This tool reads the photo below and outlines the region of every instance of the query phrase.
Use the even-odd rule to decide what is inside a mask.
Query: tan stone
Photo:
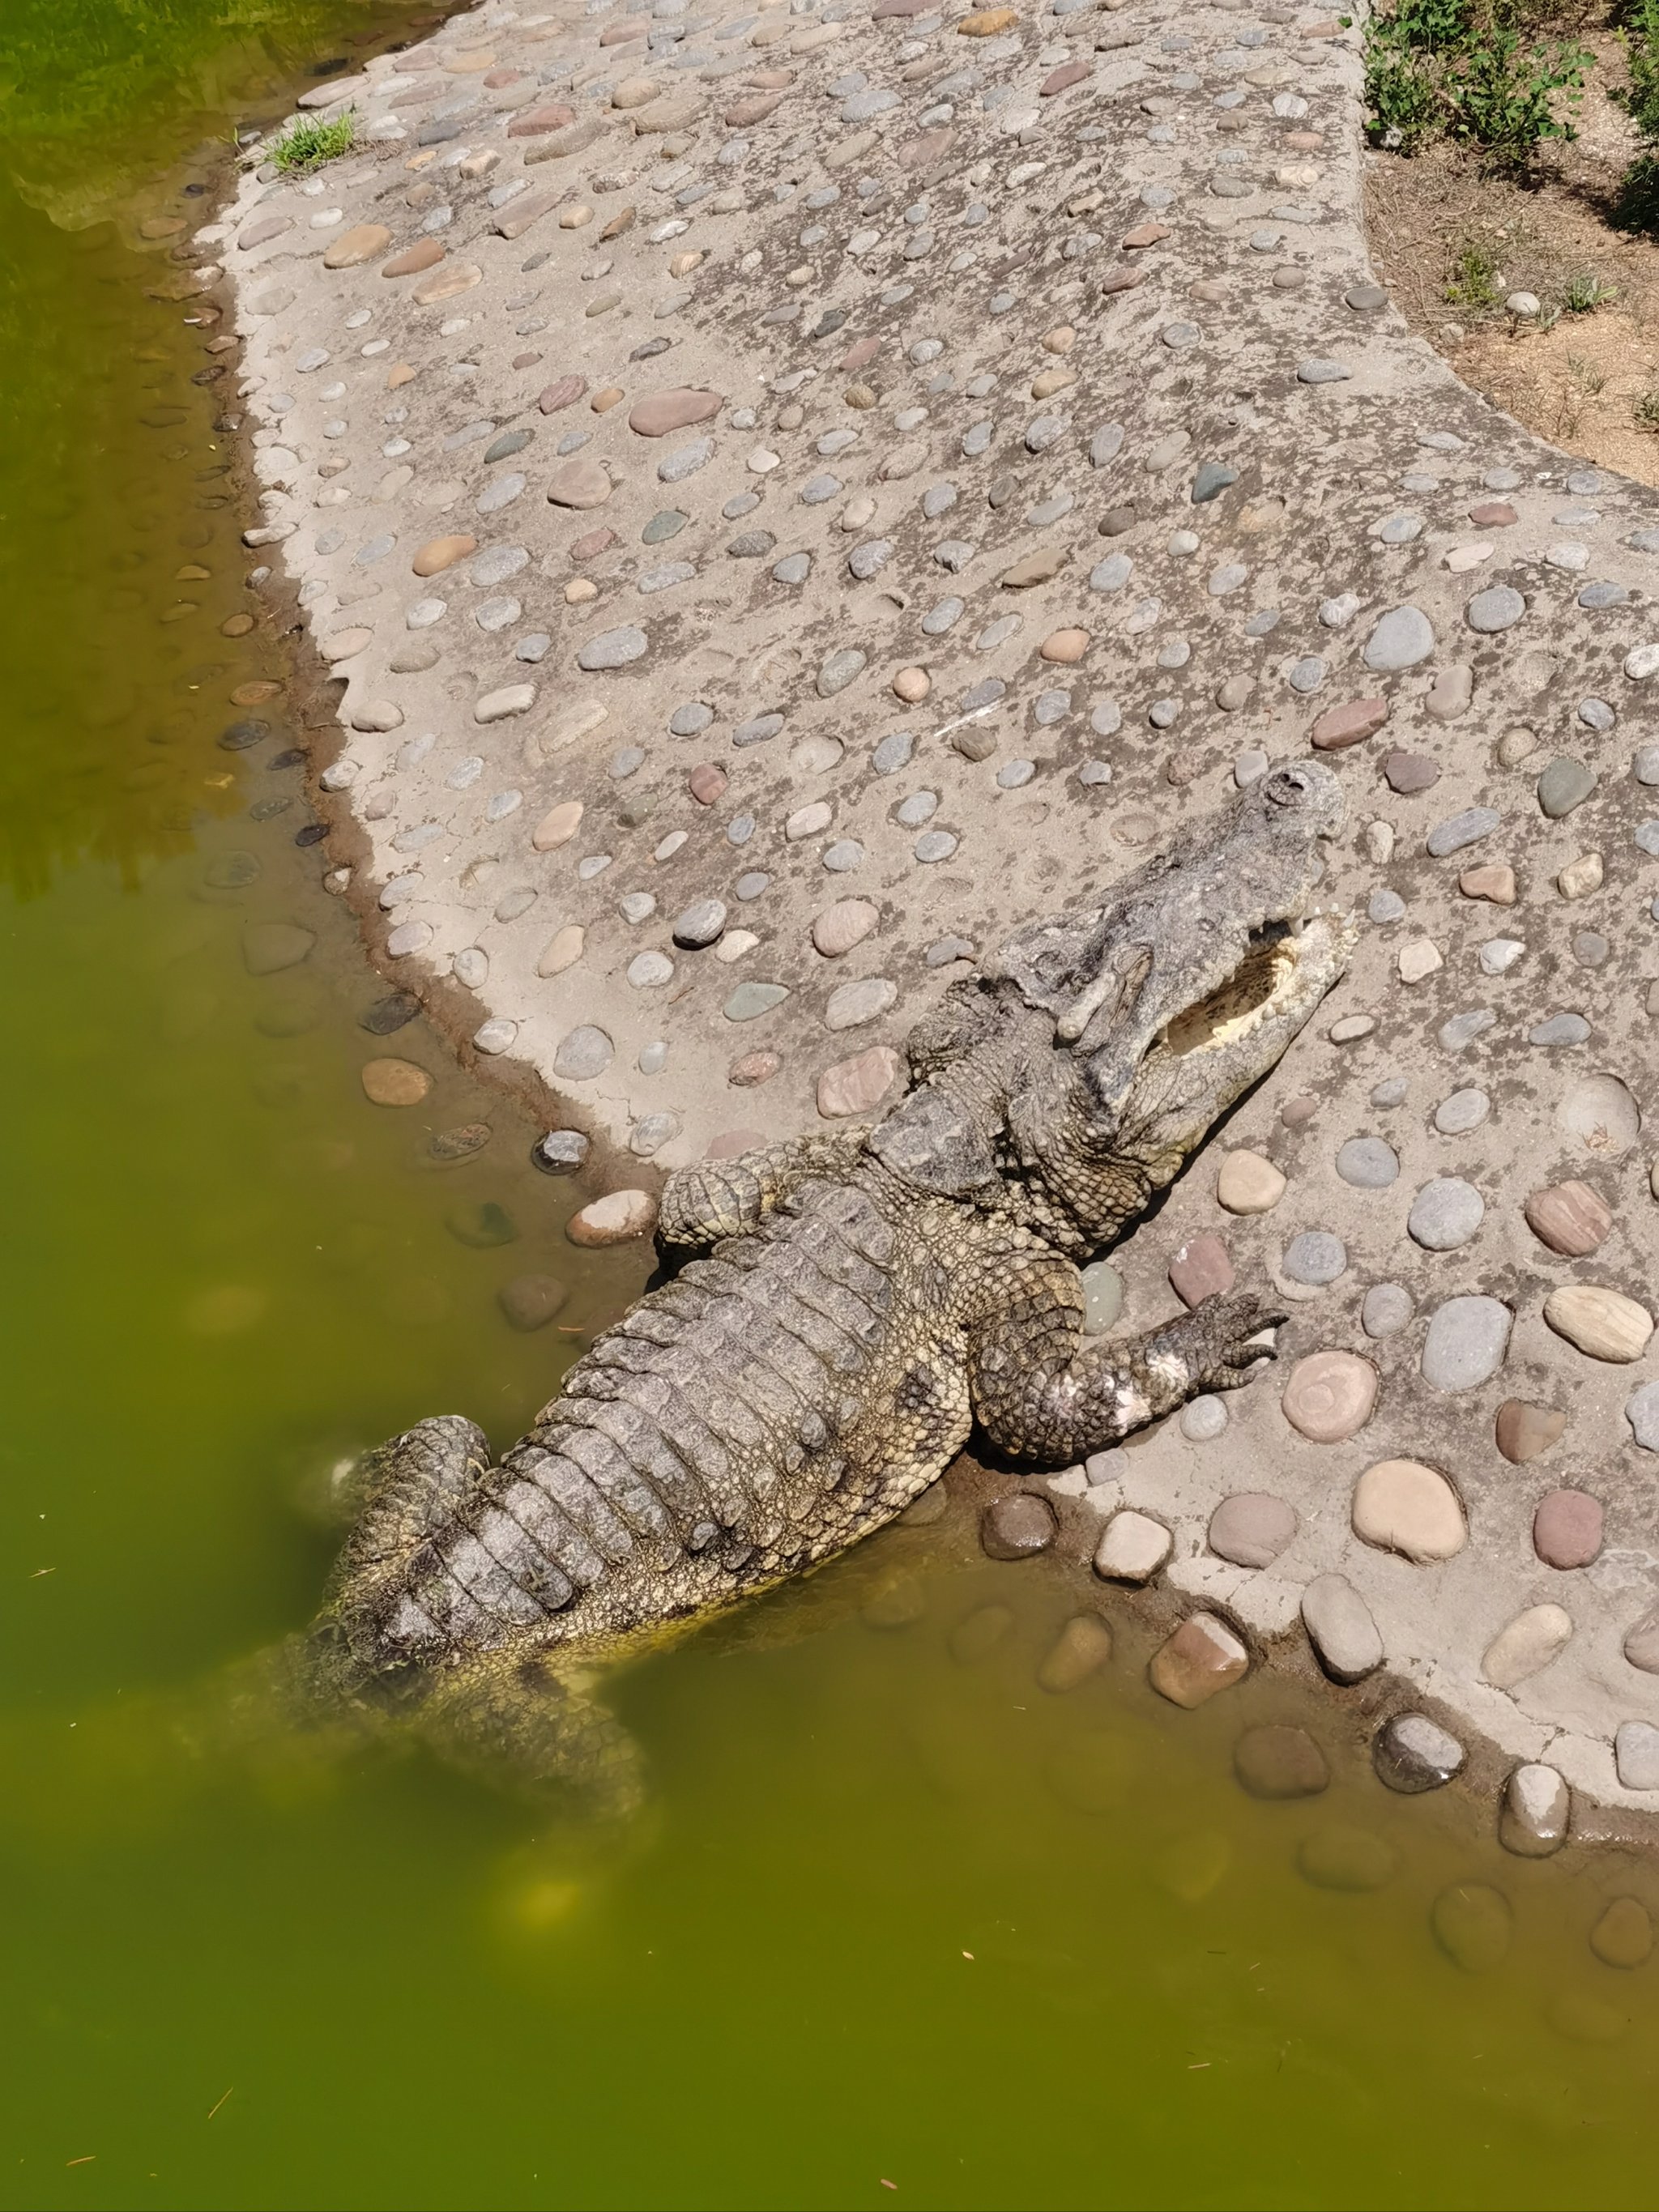
[[[383,264],[380,272],[384,278],[398,278],[417,274],[434,266],[445,258],[445,249],[436,238],[420,239],[416,243]]]
[[[908,666],[897,672],[892,680],[892,690],[905,703],[919,703],[927,698],[932,690],[931,679],[927,671],[918,666]]]
[[[1096,1614],[1079,1614],[1066,1621],[1036,1671],[1038,1686],[1054,1694],[1067,1693],[1095,1674],[1110,1660],[1114,1643],[1109,1624]]]
[[[1512,1464],[1525,1464],[1552,1447],[1565,1432],[1567,1415],[1554,1409],[1536,1406],[1517,1399],[1508,1399],[1500,1406],[1495,1419],[1495,1442],[1501,1455]]]
[[[682,386],[649,395],[635,404],[628,417],[629,428],[641,436],[653,439],[708,420],[719,414],[724,402],[720,392]]]
[[[386,389],[398,390],[413,380],[418,373],[413,366],[405,362],[399,362],[392,367],[386,376]]]
[[[625,79],[617,85],[611,96],[611,104],[616,109],[626,112],[641,108],[659,97],[664,88],[659,81],[646,76],[633,76]]]
[[[630,204],[623,208],[606,222],[599,234],[600,242],[608,241],[623,234],[633,227],[637,218],[637,209]]]
[[[1049,580],[1057,573],[1067,557],[1066,549],[1059,543],[1042,548],[1025,556],[1006,571],[999,580],[1002,587],[1013,590],[1024,589]]]
[[[321,641],[319,649],[324,659],[331,664],[353,657],[365,649],[373,641],[373,630],[363,627],[352,627],[331,633]]]
[[[1510,1620],[1487,1646],[1480,1663],[1484,1679],[1499,1689],[1512,1689],[1551,1663],[1562,1652],[1574,1631],[1571,1616],[1559,1605],[1546,1603],[1528,1607]]]
[[[1239,1216],[1267,1212],[1277,1206],[1287,1188],[1287,1177],[1270,1161],[1256,1152],[1242,1148],[1225,1155],[1218,1176],[1216,1194],[1218,1203],[1227,1211]]]
[[[1040,342],[1044,349],[1058,356],[1064,356],[1070,353],[1075,344],[1078,333],[1071,325],[1061,325],[1045,333]]]
[[[594,210],[584,204],[573,204],[562,208],[559,216],[559,228],[574,230],[584,228],[593,219]]]
[[[581,958],[585,945],[585,927],[577,924],[566,924],[560,927],[548,942],[538,963],[537,975],[545,979],[566,971]]]
[[[385,225],[370,223],[354,226],[343,232],[326,250],[323,258],[324,266],[331,270],[362,265],[384,253],[392,242],[392,232]]]
[[[876,1046],[861,1054],[832,1065],[820,1076],[817,1088],[817,1110],[823,1118],[839,1118],[871,1112],[904,1073],[905,1064],[900,1054],[889,1046]]]
[[[644,1189],[630,1188],[611,1192],[581,1208],[567,1224],[566,1235],[572,1243],[583,1248],[601,1248],[639,1238],[651,1232],[657,1216],[657,1201]]]
[[[1523,1213],[1534,1233],[1553,1251],[1568,1257],[1584,1257],[1595,1250],[1609,1234],[1613,1221],[1612,1210],[1598,1193],[1581,1181],[1569,1181],[1533,1192],[1524,1202]]]
[[[404,1108],[420,1103],[432,1091],[434,1078],[424,1069],[404,1059],[387,1056],[367,1061],[360,1073],[363,1091],[371,1103],[385,1108]]]
[[[1364,1425],[1375,1407],[1378,1387],[1377,1371],[1368,1360],[1346,1352],[1328,1350],[1314,1352],[1299,1361],[1289,1374],[1281,1399],[1281,1408],[1291,1425],[1310,1441],[1328,1444],[1344,1441]]]
[[[1039,401],[1053,396],[1078,382],[1077,373],[1069,368],[1057,365],[1038,374],[1032,382],[1030,391],[1032,398]]]
[[[823,957],[841,957],[868,935],[879,919],[879,909],[868,900],[849,899],[836,902],[815,917],[811,926],[811,936],[815,947]]]
[[[1012,27],[1019,20],[1014,9],[1004,7],[980,9],[959,20],[956,28],[960,35],[978,38],[993,36]]]
[[[621,386],[611,386],[603,388],[593,394],[590,401],[591,411],[600,414],[606,413],[620,403],[626,394]]]
[[[1468,1529],[1462,1503],[1448,1479],[1437,1469],[1411,1460],[1392,1459],[1375,1463],[1359,1477],[1352,1497],[1352,1520],[1355,1534],[1370,1545],[1395,1552],[1420,1565],[1455,1557],[1467,1541]]]
[[[1611,1899],[1590,1931],[1589,1944],[1597,1958],[1608,1966],[1629,1972],[1644,1964],[1651,1954],[1654,1942],[1652,1922],[1646,1906],[1635,1897],[1626,1895]]]
[[[566,603],[573,606],[590,603],[599,596],[599,587],[592,580],[579,576],[568,581],[564,587],[563,595]]]
[[[415,555],[411,563],[412,572],[418,576],[428,577],[439,574],[477,550],[477,540],[469,534],[457,533],[441,537],[427,543]]]
[[[1604,878],[1603,860],[1600,852],[1592,852],[1577,858],[1557,874],[1556,884],[1562,898],[1576,900],[1589,896],[1601,887]]]
[[[613,488],[610,476],[600,460],[579,455],[566,461],[553,472],[547,483],[546,496],[550,502],[572,510],[585,511],[596,508],[609,500]]]
[[[1088,650],[1091,641],[1089,633],[1080,629],[1068,628],[1055,631],[1044,640],[1040,648],[1040,657],[1047,661],[1062,665],[1074,665],[1082,660]]]
[[[1633,1299],[1605,1285],[1574,1284],[1556,1288],[1545,1301],[1544,1317],[1550,1327],[1588,1356],[1613,1364],[1629,1364],[1641,1358],[1653,1334],[1654,1322],[1645,1309]]]
[[[550,851],[562,846],[574,836],[583,816],[584,804],[580,799],[568,799],[555,805],[537,823],[532,836],[532,848],[538,851]]]
[[[445,264],[417,286],[410,295],[413,303],[422,306],[438,304],[476,287],[482,281],[483,270],[478,264],[453,260]]]
[[[1171,1702],[1188,1710],[1194,1709],[1243,1678],[1249,1668],[1249,1651],[1233,1631],[1215,1615],[1198,1612],[1186,1620],[1155,1653],[1148,1667],[1148,1677],[1153,1687]]]

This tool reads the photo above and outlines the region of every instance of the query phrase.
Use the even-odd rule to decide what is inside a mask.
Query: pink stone
[[[725,111],[723,120],[728,127],[741,128],[755,125],[767,118],[780,104],[782,94],[774,93],[752,93],[738,100]]]
[[[1613,1224],[1612,1211],[1600,1194],[1581,1181],[1572,1180],[1533,1192],[1523,1203],[1523,1214],[1534,1235],[1553,1251],[1564,1256],[1583,1257],[1595,1251],[1609,1233]]]
[[[717,416],[725,401],[718,392],[689,387],[677,387],[647,397],[634,406],[628,419],[631,428],[641,436],[656,438]]]
[[[1155,1653],[1147,1669],[1152,1686],[1170,1700],[1190,1711],[1241,1679],[1248,1670],[1249,1655],[1244,1644],[1224,1622],[1208,1613],[1200,1613],[1189,1617]]]
[[[878,337],[866,337],[854,342],[841,357],[837,367],[843,371],[854,371],[867,365],[877,358],[881,349],[881,342]]]
[[[1469,509],[1469,519],[1478,528],[1497,528],[1512,526],[1518,521],[1517,510],[1507,501],[1494,501],[1478,503]]]
[[[1388,701],[1376,696],[1354,700],[1329,708],[1315,721],[1310,732],[1311,744],[1318,750],[1341,750],[1359,743],[1382,727],[1389,719]]]
[[[617,534],[607,526],[602,526],[586,533],[573,543],[570,550],[573,559],[580,562],[593,558],[615,541]]]
[[[1043,81],[1039,88],[1039,96],[1044,98],[1052,97],[1087,78],[1091,73],[1090,64],[1078,59],[1057,68]]]
[[[1282,1410],[1290,1424],[1311,1441],[1325,1443],[1339,1443],[1353,1435],[1368,1420],[1375,1407],[1378,1384],[1377,1370],[1367,1360],[1350,1352],[1327,1350],[1315,1352],[1298,1362],[1287,1379],[1281,1400]]]
[[[691,795],[701,805],[711,805],[720,797],[727,787],[728,779],[725,771],[716,763],[704,763],[694,768],[688,778],[688,787]]]
[[[1234,1272],[1226,1245],[1219,1237],[1207,1231],[1188,1240],[1174,1255],[1168,1270],[1171,1285],[1188,1309],[1198,1305],[1205,1297],[1226,1292],[1233,1286]]]
[[[1206,1540],[1212,1553],[1233,1564],[1255,1569],[1267,1568],[1286,1549],[1297,1533],[1299,1517],[1287,1502],[1267,1492],[1240,1492],[1226,1497],[1211,1515]]]
[[[904,1073],[904,1062],[899,1053],[889,1046],[875,1046],[860,1054],[830,1066],[820,1077],[817,1089],[817,1110],[823,1118],[837,1118],[870,1112],[881,1100]]]
[[[587,380],[578,374],[568,374],[550,384],[540,394],[538,404],[544,415],[550,415],[571,404],[586,392]]]
[[[1567,1571],[1588,1566],[1600,1553],[1603,1542],[1604,1510],[1601,1502],[1590,1494],[1574,1488],[1559,1488],[1550,1492],[1539,1503],[1533,1526],[1534,1547],[1542,1562],[1558,1570]]]
[[[922,173],[936,166],[949,149],[954,139],[955,132],[949,126],[939,126],[920,133],[899,149],[898,158],[901,165],[908,170]]]
[[[768,1050],[758,1050],[744,1054],[733,1060],[728,1070],[727,1084],[733,1087],[757,1087],[770,1080],[781,1069],[782,1062],[779,1054]]]
[[[739,1157],[744,1153],[765,1146],[769,1141],[765,1133],[753,1129],[739,1127],[720,1133],[711,1139],[705,1151],[705,1158],[723,1159]]]
[[[509,125],[507,135],[511,138],[541,136],[565,127],[576,119],[575,111],[566,104],[556,102],[535,108],[516,117]]]

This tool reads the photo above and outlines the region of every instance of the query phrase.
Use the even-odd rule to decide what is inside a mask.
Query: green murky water
[[[0,698],[4,1029],[0,1605],[0,1954],[4,1956],[0,2194],[20,2206],[1651,2205],[1656,1966],[1621,1973],[1586,1947],[1607,1899],[1650,1882],[1613,1853],[1523,1867],[1471,1833],[1462,1805],[1389,1798],[1370,1777],[1330,1698],[1255,1681],[1191,1717],[1159,1705],[1140,1678],[1152,1629],[1109,1598],[1119,1650],[1109,1670],[1062,1698],[1036,1686],[1034,1669],[1073,1599],[1042,1566],[988,1567],[963,1498],[933,1529],[902,1529],[765,1613],[767,1635],[734,1650],[693,1644],[631,1679],[621,1699],[654,1762],[657,1806],[631,1856],[575,1876],[523,1810],[412,1758],[325,1759],[301,1741],[190,1758],[168,1717],[210,1707],[216,1673],[307,1617],[330,1548],[294,1506],[307,1470],[427,1411],[465,1408],[509,1438],[591,1328],[638,1286],[640,1258],[575,1262],[562,1221],[578,1195],[528,1168],[531,1124],[459,1073],[419,1021],[379,1039],[361,1024],[387,996],[327,894],[294,749],[301,720],[278,638],[222,634],[249,606],[222,414],[235,377],[169,255],[207,203],[216,137],[283,106],[283,83],[406,31],[410,17],[343,0],[8,0],[0,15]],[[1231,1779],[1240,1729],[1289,1717],[1323,1737],[1335,1779],[1320,1799],[1259,1804]],[[1507,1955],[1481,1974],[1450,1964],[1430,1929],[1435,1899],[1460,1882],[1501,1887],[1513,1922]],[[431,1071],[431,1097],[404,1112],[367,1103],[362,1065],[389,1050]],[[565,1312],[534,1334],[507,1327],[497,1294],[526,1273],[571,1282]],[[1334,1826],[1382,1840],[1378,1889],[1320,1887]],[[314,938],[303,962],[256,975],[274,921]],[[433,1136],[479,1123],[489,1142],[442,1164]],[[219,740],[251,714],[272,729],[243,750]]]

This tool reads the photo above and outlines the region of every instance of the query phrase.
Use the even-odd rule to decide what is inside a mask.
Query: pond
[[[586,1191],[531,1166],[539,1123],[469,1075],[360,950],[305,793],[303,733],[321,711],[246,575],[233,351],[173,255],[216,204],[235,129],[283,113],[303,82],[430,24],[371,0],[9,0],[0,27],[0,313],[7,434],[0,448],[5,906],[4,1274],[3,1855],[7,1911],[6,2203],[32,2206],[1648,2205],[1657,1970],[1605,1964],[1587,1941],[1613,1898],[1652,1889],[1645,1868],[1610,1848],[1526,1865],[1476,1832],[1470,1799],[1390,1797],[1369,1771],[1359,1721],[1316,1685],[1260,1678],[1192,1716],[1161,1704],[1143,1678],[1157,1624],[1125,1599],[979,1555],[969,1481],[933,1525],[899,1528],[729,1632],[688,1643],[627,1680],[618,1700],[651,1758],[654,1802],[629,1849],[594,1864],[520,1807],[412,1754],[349,1748],[231,1705],[231,1669],[309,1618],[335,1540],[306,1511],[308,1487],[337,1456],[433,1411],[465,1411],[508,1441],[588,1337],[642,1286],[645,1255],[576,1253],[562,1225]],[[1299,1726],[1322,1743],[1330,1788],[1291,1800],[1253,1797],[1235,1777],[1241,1731]],[[1113,1658],[1070,1690],[1043,1686],[1042,1658],[1079,1607],[1109,1621]],[[392,1054],[432,1078],[413,1107],[372,1104],[362,1069]]]

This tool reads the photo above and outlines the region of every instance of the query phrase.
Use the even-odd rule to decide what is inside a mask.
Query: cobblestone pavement
[[[1293,1313],[1273,1376],[1052,1480],[1064,1540],[1123,1583],[1159,1577],[1193,1607],[1159,1684],[1195,1702],[1278,1638],[1303,1643],[1339,1684],[1383,1673],[1406,1687],[1376,1756],[1395,1787],[1446,1780],[1471,1729],[1519,1765],[1502,1816],[1515,1849],[1553,1849],[1569,1804],[1659,1810],[1659,1359],[1654,1355],[1653,1011],[1659,1010],[1659,619],[1651,603],[1659,499],[1544,447],[1470,392],[1406,329],[1366,265],[1357,33],[1298,6],[963,6],[623,0],[587,10],[483,8],[305,101],[359,118],[359,151],[304,179],[259,167],[199,244],[232,281],[264,518],[246,535],[272,590],[292,585],[339,696],[340,744],[319,768],[360,856],[333,879],[362,904],[387,972],[468,1014],[466,1052],[536,1071],[583,1128],[647,1162],[576,1220],[595,1241],[649,1228],[653,1170],[878,1109],[898,1094],[907,1027],[1012,925],[1103,884],[1182,822],[1310,746],[1340,763],[1351,811],[1329,896],[1369,917],[1348,980],[1139,1236],[1090,1274],[1094,1324],[1140,1326],[1231,1281],[1278,1289]]]

